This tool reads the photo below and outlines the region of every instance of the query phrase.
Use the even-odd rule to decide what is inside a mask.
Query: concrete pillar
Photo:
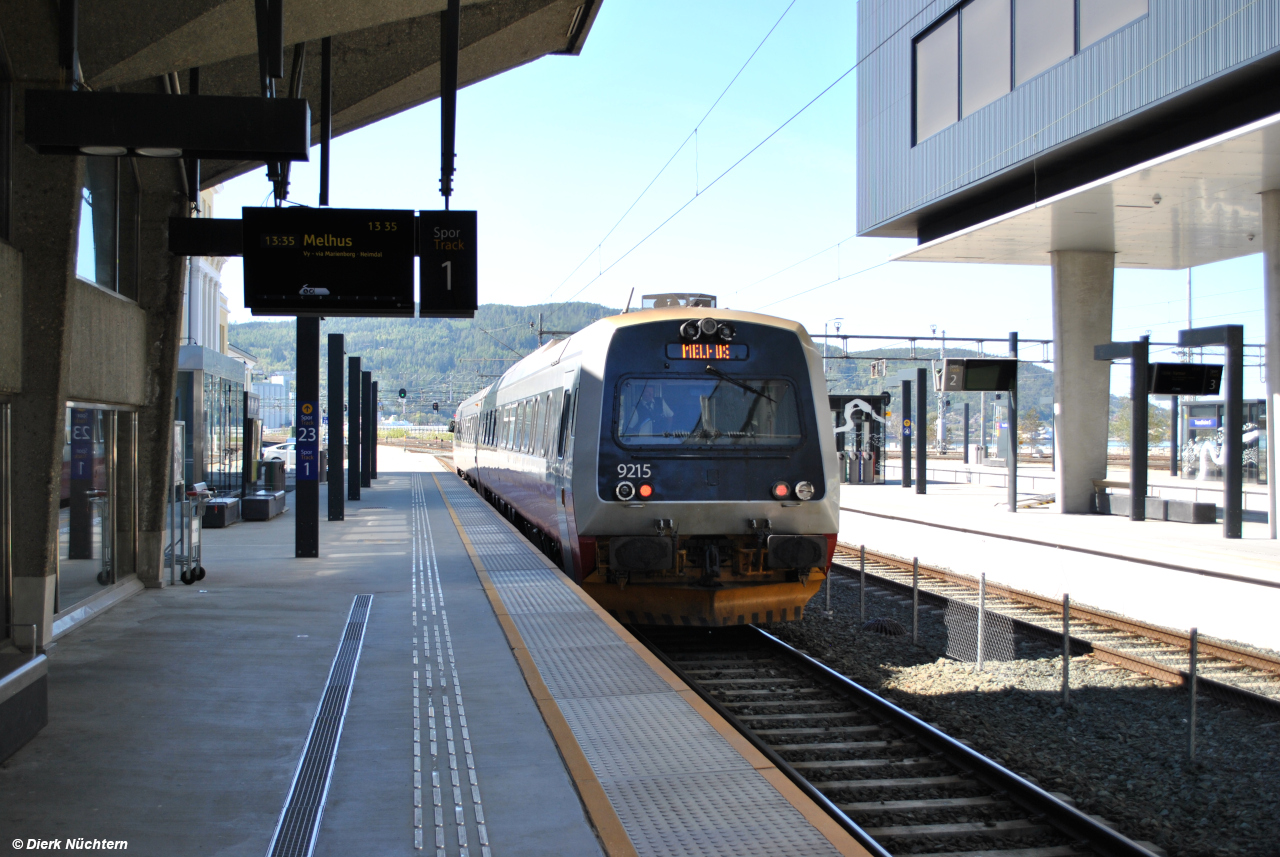
[[[1054,438],[1057,469],[1057,509],[1066,514],[1089,513],[1094,490],[1092,480],[1106,477],[1110,385],[1110,364],[1094,360],[1094,345],[1111,341],[1114,273],[1114,253],[1109,251],[1061,250],[1051,251],[1054,340],[1054,383],[1055,391]]]
[[[1277,538],[1278,525],[1277,516],[1277,465],[1280,459],[1276,444],[1280,434],[1277,430],[1277,422],[1280,418],[1280,188],[1262,192],[1262,231],[1264,259],[1264,316],[1267,416],[1268,479],[1270,538]]]
[[[32,642],[28,625],[38,626],[36,644],[43,648],[51,636],[58,564],[57,523],[64,439],[65,378],[71,281],[74,276],[83,158],[39,156],[19,141],[13,148],[12,179],[13,245],[22,255],[22,390],[12,398],[12,617],[15,642],[25,649]],[[10,36],[7,44],[15,77],[14,100],[15,140],[22,141],[27,87],[46,87],[58,79],[56,18],[36,3],[23,3],[4,8],[0,24]]]
[[[139,523],[137,569],[138,579],[148,587],[158,588],[164,584],[163,550],[167,534],[165,519],[168,494],[171,489],[170,464],[172,455],[178,356],[181,341],[182,307],[187,261],[168,252],[168,218],[184,216],[186,207],[180,184],[181,161],[140,159],[141,197],[141,243],[138,305],[146,312],[146,344],[143,406],[138,410],[138,453]],[[198,431],[200,427],[188,426],[187,431]]]

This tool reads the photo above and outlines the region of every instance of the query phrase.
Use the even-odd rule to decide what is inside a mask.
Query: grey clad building
[[[859,235],[917,238],[919,247],[898,257],[908,261],[1051,265],[1055,362],[1055,412],[1059,510],[1088,512],[1095,479],[1105,476],[1110,369],[1094,359],[1093,346],[1111,338],[1114,268],[1183,269],[1250,254],[1265,253],[1267,398],[1274,413],[1280,388],[1280,94],[1280,4],[1250,0],[862,0],[859,5],[858,183],[857,216]],[[1274,473],[1275,429],[1269,424],[1267,445]],[[1270,480],[1272,522],[1276,518],[1274,480]]]

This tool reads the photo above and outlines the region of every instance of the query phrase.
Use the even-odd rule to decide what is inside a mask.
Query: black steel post
[[[1242,539],[1243,441],[1243,325],[1225,325],[1225,363],[1223,384],[1225,395],[1224,434],[1224,537],[1231,539]]]
[[[372,385],[372,375],[370,371],[361,371],[361,429],[360,433],[361,443],[361,462],[360,483],[361,487],[371,487],[372,469],[372,456],[371,449],[373,433],[371,423],[373,410],[371,401]]]
[[[456,101],[458,81],[458,58],[460,38],[460,0],[447,0],[446,10],[441,17],[440,91],[441,113],[441,193],[445,201],[445,209],[448,210],[452,187],[452,178],[454,173],[456,116]]]
[[[1145,335],[1132,345],[1131,373],[1130,500],[1130,521],[1145,521],[1145,503],[1148,487],[1148,383],[1149,337]]]
[[[1225,402],[1223,429],[1224,434],[1223,519],[1223,538],[1237,539],[1242,537],[1242,492],[1243,470],[1242,453],[1243,399],[1243,325],[1223,325],[1210,328],[1180,330],[1178,343],[1180,347],[1226,346],[1223,386]]]
[[[1008,493],[1007,499],[1010,513],[1017,513],[1017,459],[1018,445],[1017,422],[1018,418],[1017,409],[1017,370],[1016,364],[1009,393],[1009,436],[1007,469]],[[1016,360],[1018,356],[1018,332],[1011,332],[1009,336],[1009,355]]]
[[[1180,404],[1178,395],[1171,395],[1170,420],[1170,475],[1177,476],[1180,472],[1179,431],[1180,423]]]
[[[332,131],[332,60],[331,37],[322,38],[321,53],[320,134],[320,173],[319,206],[329,206],[330,176],[330,155]]]
[[[361,500],[362,471],[361,438],[361,400],[362,382],[361,357],[348,357],[348,381],[347,440],[348,458],[347,481],[347,499],[353,501]]]
[[[927,428],[927,383],[930,370],[920,367],[917,371],[916,405],[918,429],[915,433],[916,473],[916,494],[925,494],[927,490],[927,472],[926,468],[928,435]],[[937,416],[941,420],[941,413]]]
[[[902,475],[901,484],[905,489],[912,486],[911,466],[911,444],[913,433],[912,416],[911,381],[906,380],[902,382],[902,435],[901,439],[902,453]]]
[[[963,453],[963,464],[969,464],[970,460],[969,456],[970,436],[970,405],[966,402],[963,406],[963,418],[964,422],[963,437],[964,450]]]
[[[371,425],[372,439],[370,447],[370,473],[371,479],[378,479],[378,473],[377,459],[378,423],[379,412],[378,403],[378,382],[374,381],[371,384],[371,399],[370,403],[371,415]]]
[[[328,521],[341,521],[345,519],[345,510],[343,453],[344,441],[343,435],[344,375],[343,359],[345,352],[343,334],[328,334],[328,451],[327,455],[328,473]]]
[[[319,362],[320,318],[316,316],[300,316],[296,318],[297,338],[297,392],[295,422],[295,557],[319,557],[318,511],[319,507],[318,439],[319,415]]]

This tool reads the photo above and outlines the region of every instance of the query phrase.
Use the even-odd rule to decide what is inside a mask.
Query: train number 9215
[[[617,472],[619,477],[626,478],[651,478],[651,464],[624,464],[617,465]]]

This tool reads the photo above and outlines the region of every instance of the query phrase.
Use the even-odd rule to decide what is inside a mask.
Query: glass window
[[[1080,44],[1082,48],[1090,45],[1118,30],[1127,24],[1148,13],[1149,0],[1080,0]]]
[[[958,120],[959,52],[958,36],[959,24],[958,17],[953,16],[915,44],[916,108],[916,141],[924,140]]]
[[[975,0],[961,10],[962,101],[962,116],[968,115],[1010,91],[1011,34],[1010,7],[1009,0]]]
[[[660,379],[634,378],[623,381],[619,387],[617,422],[618,439],[625,446],[675,445],[694,446],[796,446],[801,440],[799,412],[793,387],[786,380],[724,377],[719,379]]]
[[[1016,84],[1019,85],[1073,55],[1075,46],[1075,0],[1015,0],[1015,66]]]
[[[116,270],[118,253],[116,229],[117,223],[117,177],[118,159],[114,157],[86,157],[85,162],[85,183],[81,190],[81,214],[79,227],[76,270],[77,277],[114,291],[116,287]]]

